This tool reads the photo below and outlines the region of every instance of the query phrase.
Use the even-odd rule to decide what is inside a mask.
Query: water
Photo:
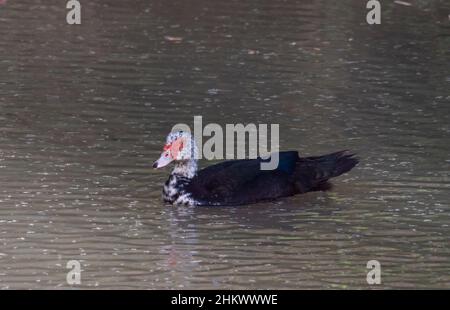
[[[66,262],[79,259],[82,268],[80,288],[186,288],[368,288],[366,263],[374,258],[382,264],[382,288],[450,288],[449,216],[450,178],[450,107],[450,30],[448,1],[412,1],[409,7],[382,0],[382,25],[370,26],[365,23],[365,1],[188,1],[134,1],[133,5],[120,1],[82,1],[82,25],[70,26],[65,23],[65,2],[28,0],[2,2],[0,13],[0,288],[68,288]],[[298,149],[303,155],[316,155],[342,149],[355,150],[361,159],[359,167],[334,180],[334,191],[311,193],[265,204],[228,208],[189,208],[164,206],[159,195],[169,170],[152,171],[151,162],[159,156],[165,136],[173,125],[180,122],[192,124],[194,115],[202,115],[204,123],[280,123],[281,149]]]

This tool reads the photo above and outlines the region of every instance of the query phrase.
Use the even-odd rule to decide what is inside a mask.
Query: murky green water
[[[366,1],[206,1],[82,1],[82,25],[67,26],[65,1],[9,1],[0,5],[0,288],[68,288],[66,262],[78,259],[82,264],[81,287],[120,288],[368,288],[366,262],[375,258],[382,265],[382,288],[450,288],[449,216],[450,180],[450,30],[448,1],[411,1],[412,7],[382,1],[382,25],[370,26],[365,23]],[[162,186],[170,171],[153,171],[150,164],[160,153],[165,135],[176,122],[192,123],[194,115],[202,115],[204,123],[280,123],[281,149],[298,149],[303,155],[317,155],[346,148],[358,152],[361,162],[355,170],[334,180],[334,191],[312,193],[271,203],[233,208],[189,208],[164,206],[160,198]]]

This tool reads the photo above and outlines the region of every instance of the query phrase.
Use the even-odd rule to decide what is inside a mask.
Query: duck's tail
[[[314,190],[327,190],[331,188],[331,184],[327,182],[330,178],[336,177],[351,170],[360,161],[355,157],[355,154],[348,151],[341,151],[321,156],[316,156],[312,157],[300,158],[297,164],[296,175],[296,182],[299,192],[304,192]]]
[[[347,150],[337,152],[321,156],[307,158],[314,160],[319,168],[324,171],[328,178],[336,177],[351,170],[359,161],[355,156],[356,155]]]

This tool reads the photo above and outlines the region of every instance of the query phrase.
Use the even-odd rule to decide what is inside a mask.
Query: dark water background
[[[450,288],[449,216],[450,172],[450,3],[446,1],[411,1],[412,7],[382,1],[382,25],[372,27],[365,22],[366,0],[328,1],[207,1],[82,1],[82,25],[67,26],[65,1],[9,1],[0,5],[0,288],[66,288],[66,262],[74,259],[82,262],[82,287],[123,288],[368,288],[366,262],[376,258],[382,265],[382,288]],[[344,149],[357,151],[362,162],[355,170],[335,180],[334,191],[312,193],[269,203],[233,208],[189,208],[165,206],[160,200],[161,188],[169,171],[153,171],[150,164],[160,153],[165,135],[175,123],[192,123],[194,115],[202,115],[204,123],[280,123],[281,149],[296,149],[308,156]]]

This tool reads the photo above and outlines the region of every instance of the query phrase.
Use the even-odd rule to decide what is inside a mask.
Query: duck
[[[270,161],[271,157],[263,158],[226,160],[199,170],[198,165],[198,148],[192,135],[186,131],[175,131],[168,135],[160,157],[153,164],[153,169],[160,169],[172,163],[174,164],[171,174],[163,186],[162,197],[165,203],[173,205],[196,206],[237,206],[278,200],[282,198],[319,190],[329,190],[331,186],[329,179],[339,176],[349,171],[358,164],[359,160],[354,153],[344,150],[320,156],[300,157],[297,151],[287,151],[277,152],[278,158],[278,164],[274,170],[261,170],[261,162]],[[274,157],[274,152],[269,155]]]

